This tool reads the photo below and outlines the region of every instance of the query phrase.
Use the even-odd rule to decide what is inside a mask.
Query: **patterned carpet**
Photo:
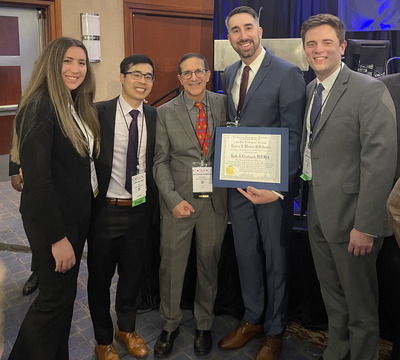
[[[286,329],[286,333],[297,337],[303,340],[314,344],[324,348],[327,346],[328,338],[328,331],[315,331],[306,329],[299,323],[295,322],[291,322]],[[389,360],[392,349],[392,342],[382,339],[380,340],[379,360]]]

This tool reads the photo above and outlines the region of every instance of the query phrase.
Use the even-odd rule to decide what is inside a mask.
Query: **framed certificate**
[[[289,146],[289,130],[285,128],[249,127],[216,127],[213,185],[216,187],[237,188],[245,188],[250,185],[257,188],[278,191],[288,191],[288,180],[289,158],[288,152]]]

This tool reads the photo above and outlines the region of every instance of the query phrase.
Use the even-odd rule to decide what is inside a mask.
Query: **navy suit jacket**
[[[294,194],[297,190],[294,185],[296,176],[300,165],[300,144],[305,103],[305,83],[303,75],[299,68],[276,56],[266,49],[265,56],[257,73],[246,94],[240,118],[240,124],[243,126],[256,127],[280,127],[289,129],[289,191]],[[236,115],[236,110],[231,93],[236,74],[243,62],[239,61],[226,68],[224,75],[224,90],[228,97],[228,110],[229,118],[232,122]]]

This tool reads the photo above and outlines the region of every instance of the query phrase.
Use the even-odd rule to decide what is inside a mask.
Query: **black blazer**
[[[10,154],[9,167],[9,176],[11,176],[18,175],[19,173],[20,165],[19,165],[11,160],[11,156]]]
[[[81,157],[63,133],[59,125],[52,103],[48,97],[44,97],[40,102],[36,114],[32,110],[32,105],[27,105],[27,111],[30,121],[25,123],[19,132],[20,146],[20,157],[24,180],[24,186],[21,197],[20,211],[24,221],[29,221],[41,231],[47,243],[52,244],[62,239],[66,234],[66,225],[87,221],[90,217],[92,194],[90,176],[90,161],[89,156]],[[19,116],[16,120],[18,125],[21,120]]]
[[[99,193],[95,201],[96,208],[105,204],[105,200],[111,176],[113,157],[114,144],[115,124],[115,119],[117,103],[119,96],[114,99],[97,103],[96,105],[101,126],[101,130],[100,153],[99,157],[95,160],[96,170],[99,186]],[[148,198],[154,199],[155,205],[158,204],[158,191],[153,176],[153,163],[155,140],[156,114],[156,109],[146,104],[143,104],[145,119],[146,117],[147,135],[146,160],[146,177]],[[155,206],[156,216],[158,211],[158,206]]]

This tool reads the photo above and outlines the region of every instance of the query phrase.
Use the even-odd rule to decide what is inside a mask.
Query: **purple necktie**
[[[126,174],[126,178],[125,189],[130,193],[132,193],[132,186],[131,179],[132,175],[136,175],[138,162],[137,156],[138,142],[138,134],[137,119],[140,111],[132,109],[129,113],[131,115],[132,119],[129,129],[129,138],[127,150]]]

